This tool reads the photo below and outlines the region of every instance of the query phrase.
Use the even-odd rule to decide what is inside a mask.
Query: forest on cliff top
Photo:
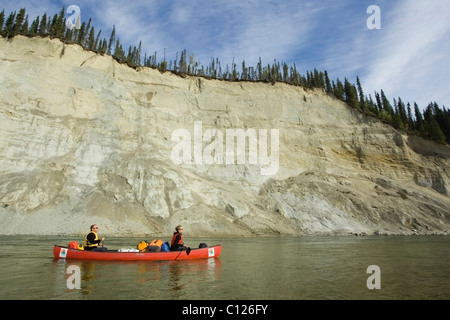
[[[191,76],[228,81],[247,81],[269,83],[280,82],[309,89],[318,88],[340,100],[362,113],[375,117],[389,124],[397,129],[405,131],[410,134],[419,136],[445,144],[450,144],[450,111],[444,106],[440,107],[437,102],[431,102],[426,106],[419,107],[417,103],[404,102],[400,97],[389,100],[383,90],[374,93],[374,97],[370,94],[366,95],[358,76],[354,85],[347,78],[330,80],[327,71],[309,70],[304,76],[297,70],[296,65],[290,66],[275,60],[272,64],[263,64],[260,58],[256,66],[247,66],[243,60],[239,71],[236,63],[222,67],[221,62],[216,58],[212,58],[208,66],[201,65],[195,61],[193,55],[187,56],[186,48],[172,60],[166,60],[165,53],[162,59],[158,60],[156,51],[152,56],[141,52],[142,42],[137,46],[130,46],[125,51],[114,26],[108,39],[102,36],[102,30],[96,30],[91,18],[86,22],[77,21],[77,27],[68,28],[66,24],[65,11],[64,6],[58,14],[50,15],[45,14],[30,22],[25,7],[6,15],[4,10],[0,12],[0,35],[11,41],[15,36],[20,35],[31,37],[44,37],[57,38],[66,44],[77,44],[86,49],[101,55],[110,55],[117,61],[133,68],[147,67],[156,69],[162,72],[171,72],[182,77]]]

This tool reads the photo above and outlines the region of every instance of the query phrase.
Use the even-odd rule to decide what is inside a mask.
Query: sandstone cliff
[[[101,225],[101,235],[137,235],[168,236],[180,222],[189,236],[220,236],[336,234],[445,234],[450,230],[450,147],[408,135],[360,113],[321,91],[308,91],[291,85],[238,82],[233,83],[199,78],[185,78],[147,68],[135,70],[116,62],[109,56],[101,56],[75,45],[65,45],[57,39],[17,37],[0,41],[0,234],[85,234],[92,222]],[[236,145],[232,150],[226,147],[226,138],[231,129],[257,133],[247,142],[245,150]],[[254,144],[262,151],[267,141],[267,154],[252,153]],[[244,162],[237,161],[244,150],[246,157]],[[269,165],[271,172],[263,172]],[[226,162],[234,157],[234,163]]]

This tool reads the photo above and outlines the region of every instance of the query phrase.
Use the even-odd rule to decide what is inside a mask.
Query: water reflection
[[[175,291],[181,290],[184,287],[180,280],[181,280],[181,276],[182,270],[183,269],[177,261],[174,262],[176,263],[171,263],[169,267],[169,272],[170,276],[169,281],[169,288],[170,288]]]
[[[207,287],[220,281],[221,271],[221,261],[219,257],[210,259],[175,261],[102,261],[60,260],[53,260],[56,277],[54,286],[56,296],[61,295],[64,299],[69,296],[78,294],[87,298],[94,295],[96,299],[105,295],[111,299],[121,299],[123,294],[127,296],[131,293],[145,298],[160,299],[166,299],[167,293],[172,300],[184,297],[188,292],[197,291],[199,287]],[[80,271],[81,290],[71,290],[67,288],[67,282],[70,276],[67,272],[69,266],[78,266]]]
[[[207,259],[187,261],[170,261],[168,265],[169,277],[168,287],[175,291],[181,290],[186,286],[195,282],[199,279],[204,283],[212,283],[220,281],[221,267],[221,262],[220,257],[216,259]],[[186,281],[187,278],[190,281]]]
[[[93,261],[88,261],[84,262],[80,262],[81,277],[81,282],[86,285],[82,286],[81,293],[84,295],[90,295],[92,294],[94,289],[94,285],[89,282],[95,279],[95,275],[96,263]]]

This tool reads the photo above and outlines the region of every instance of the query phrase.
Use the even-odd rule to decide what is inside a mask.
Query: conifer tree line
[[[352,84],[347,78],[343,79],[330,80],[327,71],[322,72],[315,69],[303,75],[297,70],[296,65],[290,66],[285,63],[274,60],[272,64],[265,64],[259,59],[256,66],[248,66],[243,60],[239,71],[234,59],[230,65],[222,66],[218,58],[211,58],[210,63],[206,67],[195,61],[194,54],[188,56],[185,49],[173,60],[166,61],[165,52],[163,58],[158,60],[156,52],[149,56],[145,53],[142,60],[142,43],[124,50],[114,25],[108,39],[103,37],[101,29],[96,31],[91,18],[87,22],[82,22],[79,29],[70,29],[66,27],[65,7],[59,13],[52,16],[43,15],[30,22],[25,7],[6,16],[4,10],[0,12],[0,35],[8,39],[21,35],[29,37],[45,37],[58,38],[65,43],[79,45],[86,49],[102,55],[106,54],[111,56],[120,63],[125,63],[131,67],[150,67],[164,72],[168,71],[179,75],[183,77],[192,76],[229,81],[241,81],[266,82],[270,83],[281,82],[292,85],[301,86],[306,89],[318,88],[346,103],[351,107],[369,115],[376,117],[398,129],[429,139],[444,143],[450,143],[450,110],[440,106],[435,102],[430,102],[422,112],[417,104],[406,103],[399,97],[390,101],[386,96],[383,91],[375,92],[373,97],[364,93],[359,77],[356,78],[356,85]]]

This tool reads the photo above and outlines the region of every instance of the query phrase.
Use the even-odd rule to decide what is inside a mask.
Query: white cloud
[[[106,2],[96,3],[93,11],[96,16],[95,21],[103,26],[107,26],[105,37],[109,36],[110,28],[114,24],[121,41],[131,45],[137,45],[141,40],[145,52],[152,55],[155,50],[161,58],[165,47],[167,59],[175,59],[176,53],[184,49],[193,54],[206,66],[212,58],[218,58],[224,66],[231,63],[233,58],[238,65],[244,60],[250,65],[256,65],[260,56],[264,63],[272,63],[274,59],[281,61],[294,61],[296,57],[296,52],[307,46],[310,36],[308,32],[320,22],[313,18],[319,9],[315,6],[296,1],[202,1],[180,2],[147,2],[124,7],[122,2]]]
[[[364,86],[377,91],[384,89],[386,95],[396,98],[400,96],[404,101],[417,102],[422,109],[431,101],[449,105],[450,99],[450,92],[444,87],[448,86],[448,75],[450,71],[450,65],[448,57],[450,50],[450,8],[445,0],[441,1],[432,1],[426,2],[409,0],[403,2],[393,9],[392,13],[386,12],[382,13],[382,27],[379,31],[381,39],[376,45],[369,58],[370,63],[364,77]]]

